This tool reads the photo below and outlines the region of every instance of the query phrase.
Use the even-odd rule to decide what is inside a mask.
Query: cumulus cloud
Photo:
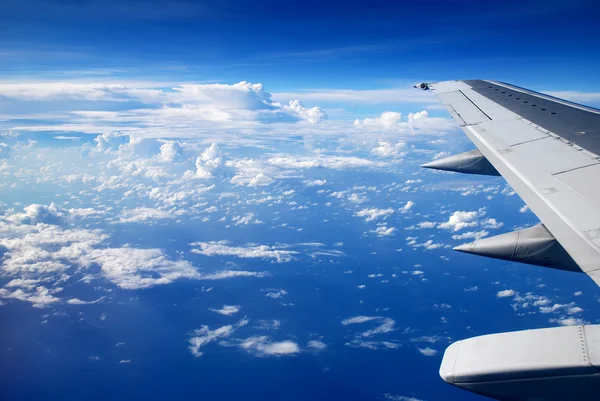
[[[551,323],[555,323],[561,326],[577,326],[586,324],[586,322],[582,319],[578,318],[566,317],[561,317],[563,318],[555,319],[550,319],[549,322]]]
[[[327,114],[323,110],[318,107],[307,108],[303,107],[299,100],[291,100],[288,105],[283,106],[284,109],[289,111],[296,115],[302,119],[314,124],[320,123],[327,119]]]
[[[88,266],[95,264],[100,266],[103,276],[123,289],[136,289],[168,284],[179,279],[200,279],[202,275],[186,260],[171,260],[161,249],[145,249],[122,247],[120,248],[93,249],[77,258],[80,264]]]
[[[246,215],[242,216],[234,216],[231,220],[235,221],[234,225],[244,225],[255,224],[259,224],[264,223],[260,220],[255,218],[255,214],[253,213],[247,213]]]
[[[507,290],[502,290],[497,292],[496,296],[499,298],[513,297],[516,293],[514,290],[510,289],[505,289]]]
[[[380,209],[374,208],[370,209],[362,209],[355,214],[359,217],[365,217],[365,221],[369,222],[370,221],[376,220],[380,218],[386,219],[390,215],[394,213],[394,209],[390,208],[384,209]]]
[[[38,204],[32,204],[25,207],[22,213],[16,213],[4,216],[5,219],[11,222],[23,224],[29,224],[34,225],[38,223],[55,224],[59,224],[69,220],[80,218],[87,218],[101,216],[105,212],[92,209],[93,208],[76,208],[66,209],[59,206],[52,202],[49,206]]]
[[[211,342],[228,337],[232,334],[239,328],[244,326],[249,323],[247,319],[242,319],[234,325],[228,325],[222,326],[216,329],[212,330],[207,326],[205,325],[200,328],[195,330],[188,341],[189,345],[188,348],[194,357],[201,357],[204,353],[199,350]]]
[[[265,186],[269,185],[274,182],[274,179],[264,173],[258,173],[254,175],[250,175],[238,174],[231,178],[230,183],[241,186],[256,187]]]
[[[33,292],[28,292],[19,288],[11,292],[5,288],[0,288],[0,298],[11,299],[15,299],[26,302],[30,302],[34,308],[43,308],[55,303],[60,302],[60,298],[53,295],[63,290],[60,288],[49,289],[42,286],[37,286]]]
[[[145,222],[172,218],[173,216],[169,213],[158,209],[146,207],[140,207],[135,209],[125,210],[121,213],[118,223],[143,223]]]
[[[367,159],[349,156],[342,156],[320,155],[315,155],[301,156],[281,155],[272,157],[268,159],[268,163],[272,165],[284,168],[295,169],[320,168],[327,168],[337,170],[342,170],[358,168],[366,168],[379,166],[380,164]]]
[[[385,236],[389,236],[393,235],[397,228],[393,227],[388,227],[385,225],[383,225],[378,227],[373,231],[376,235],[383,237]]]
[[[438,225],[438,228],[446,229],[451,230],[456,232],[469,227],[474,227],[479,224],[478,219],[485,214],[485,211],[480,210],[478,211],[456,211],[452,213],[447,222],[442,223]]]
[[[37,284],[40,279],[47,278],[51,281],[58,281],[66,270],[73,266],[84,270],[94,267],[98,268],[97,274],[87,276],[91,278],[101,277],[124,289],[138,289],[167,284],[179,279],[214,280],[242,277],[264,277],[267,273],[238,270],[227,270],[210,273],[201,273],[188,261],[171,259],[163,250],[154,248],[114,247],[107,247],[106,243],[109,238],[102,230],[76,229],[69,229],[46,223],[29,224],[30,220],[22,223],[20,218],[0,220],[0,246],[7,251],[2,263],[3,271],[12,278],[6,288],[2,289],[2,297],[27,301],[39,305],[45,302],[59,302],[53,291]],[[280,262],[290,256],[284,250],[279,256]],[[74,304],[85,302],[75,299],[69,303]],[[37,293],[30,292],[34,288],[38,288]],[[16,291],[9,288],[19,287]]]
[[[375,118],[366,118],[362,120],[357,119],[354,121],[354,125],[357,126],[378,127],[384,129],[390,129],[397,128],[400,122],[402,117],[401,113],[395,112],[387,111],[382,113],[379,117]]]
[[[96,149],[100,151],[110,151],[118,149],[119,147],[128,143],[130,139],[129,135],[120,134],[118,133],[106,132],[99,135],[93,140],[97,143]]]
[[[403,213],[407,213],[414,207],[415,203],[415,202],[409,200],[404,206],[400,208],[401,212]]]
[[[456,240],[462,240],[471,239],[478,240],[489,235],[489,232],[486,230],[483,230],[479,231],[470,231],[460,234],[452,235],[452,238]]]
[[[243,349],[258,356],[285,356],[300,353],[300,348],[298,344],[290,340],[286,340],[277,342],[273,341],[267,336],[253,336],[242,341],[239,346]]]
[[[271,94],[265,91],[262,84],[243,81],[235,84],[181,84],[167,88],[159,87],[143,87],[128,85],[83,84],[65,83],[0,84],[0,96],[23,101],[34,100],[40,103],[61,100],[68,107],[75,107],[76,101],[85,99],[89,105],[101,101],[119,105],[119,111],[80,110],[71,112],[71,121],[56,123],[50,122],[40,126],[35,120],[19,128],[41,131],[75,131],[93,133],[105,132],[116,126],[139,135],[156,137],[167,132],[172,133],[176,137],[181,137],[183,132],[206,130],[217,127],[234,127],[255,129],[268,128],[270,122],[317,124],[327,119],[325,111],[318,107],[304,107],[299,100],[293,99],[280,103],[271,99]],[[126,108],[130,103],[140,108]],[[36,103],[32,107],[43,107]]]
[[[414,113],[409,113],[408,116],[408,121],[410,122],[414,122],[418,120],[424,120],[428,118],[428,112],[425,110],[422,111]]]
[[[482,221],[481,224],[482,227],[488,229],[497,229],[503,227],[504,223],[500,222],[493,218],[489,218]]]
[[[239,312],[240,310],[240,306],[238,305],[224,305],[223,307],[219,309],[209,308],[210,311],[223,315],[228,316]]]
[[[427,347],[423,348],[418,348],[418,350],[422,355],[427,356],[434,356],[437,354],[437,350],[434,349],[430,347]]]
[[[283,289],[269,289],[265,290],[262,290],[267,292],[266,295],[267,297],[275,299],[280,299],[287,295],[287,291]]]
[[[167,162],[173,162],[178,160],[182,158],[183,153],[183,149],[179,143],[175,141],[165,141],[160,147],[160,152],[159,156],[160,160]]]
[[[186,177],[191,178],[205,179],[214,178],[213,174],[223,163],[218,144],[212,143],[209,147],[205,149],[199,157],[197,157],[195,162],[196,170],[192,171],[190,170],[185,173]]]
[[[307,347],[312,349],[318,351],[324,350],[327,346],[326,344],[320,341],[314,340],[308,342]]]
[[[406,143],[402,142],[397,142],[396,144],[392,144],[388,142],[382,141],[377,146],[370,151],[374,155],[381,157],[404,156],[404,154],[400,151],[406,147]]]
[[[211,241],[209,242],[195,242],[190,244],[191,246],[200,248],[194,248],[191,252],[208,256],[233,256],[241,258],[254,258],[273,259],[278,263],[282,263],[291,261],[294,255],[299,252],[282,249],[274,246],[271,247],[264,245],[230,246],[228,241]]]

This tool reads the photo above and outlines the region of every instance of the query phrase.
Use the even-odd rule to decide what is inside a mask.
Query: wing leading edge
[[[418,84],[419,89],[432,91],[446,107],[453,118],[478,149],[425,164],[425,168],[484,175],[502,175],[542,222],[538,226],[499,235],[456,247],[457,251],[586,274],[600,285],[600,156],[600,110],[584,106],[501,82],[481,80],[468,80]],[[570,398],[567,394],[577,394],[577,400],[596,400],[600,391],[600,324],[495,334],[467,339],[451,344],[444,354],[440,374],[445,381],[473,392],[506,401],[556,401]]]

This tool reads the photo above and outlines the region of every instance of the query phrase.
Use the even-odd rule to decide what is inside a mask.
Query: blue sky
[[[361,2],[309,1],[300,3],[252,1],[169,2],[152,0],[143,2],[103,1],[5,1],[2,6],[0,48],[5,55],[1,73],[4,79],[140,79],[232,83],[244,80],[264,83],[273,91],[314,88],[370,89],[403,86],[414,81],[480,78],[503,80],[537,89],[593,91],[599,90],[594,80],[600,64],[596,52],[595,18],[598,6],[593,1],[459,2],[430,1],[424,4],[380,1]]]
[[[591,2],[542,2],[389,4],[385,2],[330,2],[4,1],[0,7],[0,323],[0,398],[4,400],[114,400],[178,398],[280,400],[482,401],[445,383],[437,375],[443,351],[453,340],[496,332],[599,322],[597,287],[587,276],[455,253],[452,246],[536,224],[538,219],[502,178],[458,175],[421,169],[423,162],[474,148],[432,94],[411,88],[418,81],[483,77],[505,81],[591,105],[600,105],[600,94],[595,11]]]

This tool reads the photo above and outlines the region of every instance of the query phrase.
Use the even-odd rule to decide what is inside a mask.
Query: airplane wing
[[[423,167],[471,174],[502,175],[542,222],[537,226],[484,239],[456,247],[454,250],[495,258],[584,273],[600,286],[600,110],[584,106],[501,82],[482,80],[465,80],[415,85],[422,90],[431,90],[446,107],[453,118],[478,149],[426,163]],[[455,342],[446,351],[440,372],[444,380],[465,389],[497,399],[521,401],[596,400],[600,393],[600,325],[577,326],[488,335]]]

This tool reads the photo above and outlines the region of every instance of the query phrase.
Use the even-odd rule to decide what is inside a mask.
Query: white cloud
[[[437,225],[436,224],[435,222],[425,221],[423,222],[419,222],[417,225],[417,227],[421,229],[426,228],[433,228]]]
[[[266,296],[270,298],[276,299],[280,299],[287,295],[287,291],[283,289],[270,289],[266,290],[262,290],[267,292]]]
[[[78,218],[86,218],[99,216],[105,213],[89,208],[82,209],[75,208],[69,209],[65,209],[52,202],[49,206],[38,204],[32,204],[25,207],[23,213],[14,213],[3,217],[7,220],[15,223],[36,225],[38,223],[57,224]]]
[[[381,318],[377,316],[355,316],[357,317],[348,318],[342,321],[341,323],[342,325],[357,324],[365,323],[366,322],[376,320]]]
[[[400,122],[402,117],[401,113],[395,112],[387,111],[382,113],[379,117],[375,118],[366,118],[362,120],[358,119],[354,121],[354,126],[378,127],[384,129],[392,129],[397,128]]]
[[[96,149],[100,151],[110,151],[118,149],[119,147],[128,143],[131,138],[127,135],[116,133],[106,132],[99,135],[93,140],[97,143]]]
[[[259,173],[255,175],[245,175],[239,174],[234,176],[229,182],[233,184],[242,186],[255,187],[265,186],[269,185],[274,182],[274,179],[264,173]]]
[[[401,396],[399,395],[385,394],[385,398],[386,400],[395,401],[423,401],[423,400],[413,397]]]
[[[160,147],[160,153],[159,157],[162,161],[169,162],[173,162],[181,159],[183,153],[183,149],[179,143],[175,141],[165,141]]]
[[[401,152],[402,149],[406,147],[406,143],[402,142],[398,142],[393,145],[389,142],[381,141],[378,146],[372,149],[371,152],[374,155],[381,157],[404,156],[404,153]]]
[[[422,111],[414,113],[409,113],[408,117],[408,121],[410,122],[414,122],[418,120],[423,120],[429,118],[428,112],[425,110]]]
[[[79,264],[89,266],[93,264],[100,266],[103,276],[120,287],[126,289],[136,289],[168,284],[179,279],[200,279],[201,275],[188,261],[182,260],[173,261],[166,256],[161,249],[144,249],[123,247],[121,248],[93,249],[78,258]]]
[[[392,227],[388,227],[384,225],[376,228],[373,232],[379,236],[389,236],[393,235],[396,230],[396,228]]]
[[[306,186],[310,187],[315,186],[322,186],[326,184],[328,182],[325,180],[320,180],[316,179],[318,180],[306,181],[305,182]]]
[[[408,213],[414,206],[415,204],[416,203],[410,200],[400,209],[402,213]]]
[[[15,299],[26,302],[32,303],[33,307],[39,308],[43,308],[49,305],[60,302],[61,299],[52,295],[62,290],[59,288],[51,289],[41,286],[35,287],[35,292],[28,292],[24,291],[20,288],[13,291],[12,292],[4,288],[0,288],[0,298],[11,299]]]
[[[434,356],[438,353],[435,349],[428,347],[424,348],[418,348],[419,351],[422,355],[427,356]]]
[[[376,335],[388,333],[396,330],[395,325],[395,321],[390,318],[378,316],[358,316],[349,318],[342,320],[341,324],[345,326],[350,325],[358,324],[362,324],[373,321],[379,324],[374,328],[363,332],[358,335],[358,337],[371,337]]]
[[[500,222],[493,218],[489,218],[481,222],[481,226],[484,228],[491,229],[497,229],[503,227],[504,223]]]
[[[297,343],[288,340],[277,342],[272,342],[268,336],[253,336],[242,341],[239,346],[243,349],[258,356],[279,356],[292,355],[300,353],[300,348]]]
[[[262,129],[270,129],[269,123],[273,122],[284,123],[296,125],[310,125],[319,123],[327,119],[327,113],[317,106],[306,108],[296,99],[286,99],[286,103],[272,101],[270,93],[266,92],[261,84],[254,84],[243,81],[236,84],[184,84],[168,87],[143,87],[127,84],[119,85],[60,83],[0,84],[0,96],[22,101],[34,100],[38,102],[28,107],[34,115],[37,110],[43,111],[45,102],[62,101],[63,107],[76,108],[79,100],[86,100],[94,110],[94,103],[100,101],[119,106],[119,111],[77,110],[67,110],[71,116],[70,121],[49,122],[42,126],[34,119],[16,127],[20,130],[55,131],[96,133],[109,132],[118,126],[122,131],[145,136],[162,137],[166,136],[181,137],[202,131],[206,132],[217,127],[256,131]],[[138,108],[126,108],[130,104],[141,104]]]
[[[496,295],[499,298],[512,297],[517,293],[513,290],[511,289],[508,289],[504,290],[498,291]]]
[[[307,347],[315,350],[318,351],[324,350],[327,346],[326,344],[320,341],[314,340],[312,340],[308,342]]]
[[[266,273],[237,270],[228,270],[201,274],[190,262],[183,260],[172,260],[163,250],[152,248],[148,249],[128,247],[104,247],[109,237],[100,230],[78,229],[67,229],[45,223],[29,224],[0,219],[0,245],[8,250],[2,265],[4,272],[12,277],[11,286],[20,286],[29,291],[37,284],[29,280],[46,277],[51,280],[59,280],[63,272],[73,265],[83,270],[95,266],[99,268],[98,277],[102,277],[125,289],[136,289],[167,284],[179,279],[214,280],[238,277],[265,277]],[[271,257],[285,262],[295,252],[274,249]],[[2,296],[25,300],[33,294],[21,291],[14,293],[5,289]],[[258,247],[258,251],[266,251]],[[88,275],[93,278],[97,276]]]
[[[600,93],[596,92],[589,92],[567,91],[543,91],[552,96],[568,100],[575,102],[584,103],[595,103],[600,102]]]
[[[105,298],[106,297],[101,297],[97,299],[92,301],[85,301],[78,298],[72,298],[66,301],[67,304],[76,305],[81,305],[96,304],[102,302]]]
[[[299,100],[293,100],[289,102],[289,105],[284,105],[283,108],[291,112],[301,118],[313,124],[320,123],[327,119],[327,114],[323,110],[318,107],[307,108],[303,107]]]
[[[229,241],[211,241],[209,242],[195,242],[190,244],[191,246],[200,248],[194,248],[191,252],[208,256],[233,256],[241,258],[254,258],[273,259],[278,263],[290,262],[297,253],[299,252],[280,249],[274,246],[270,247],[265,245],[255,245],[239,246],[237,247],[228,245]]]
[[[445,245],[441,243],[437,243],[430,239],[422,243],[416,243],[416,241],[411,241],[410,245],[412,245],[414,249],[421,247],[428,250],[434,250],[440,248],[445,247]]]
[[[355,338],[345,343],[346,346],[357,348],[363,348],[375,351],[382,349],[397,349],[402,345],[398,343],[393,341],[366,341],[359,338]]]
[[[169,213],[158,209],[146,207],[138,207],[138,208],[127,210],[123,210],[117,223],[143,223],[145,222],[172,218],[173,216]]]
[[[263,223],[262,221],[255,218],[255,214],[253,213],[247,213],[246,215],[242,216],[235,216],[231,219],[235,221],[235,225],[244,225],[255,224],[259,224]]]
[[[478,218],[484,215],[486,213],[481,210],[477,211],[455,211],[449,218],[447,222],[442,223],[438,225],[438,228],[446,229],[454,231],[459,231],[465,228],[470,227],[474,227],[478,225]]]
[[[563,318],[555,319],[550,319],[549,322],[552,323],[556,323],[560,325],[561,326],[577,326],[586,324],[586,323],[583,319],[577,318],[571,318],[561,317]]]
[[[196,168],[195,172],[190,170],[185,173],[186,178],[210,179],[214,177],[213,173],[221,167],[223,163],[219,147],[216,143],[212,143],[209,147],[204,150],[200,156],[196,158],[195,164]]]
[[[347,199],[351,202],[359,204],[364,203],[368,200],[365,196],[362,196],[357,193],[353,193],[349,195]]]
[[[4,286],[8,288],[17,287],[24,288],[28,290],[30,290],[36,287],[41,280],[37,279],[13,279]]]
[[[469,231],[461,234],[453,235],[452,236],[453,240],[458,240],[473,239],[478,240],[489,235],[489,232],[485,230],[480,230],[482,231]]]
[[[234,325],[226,325],[213,330],[210,330],[208,326],[205,325],[198,329],[194,330],[192,337],[188,340],[189,344],[188,348],[194,357],[199,357],[203,355],[200,349],[210,343],[217,340],[228,337],[232,334],[239,328],[245,326],[249,321],[243,318]]]
[[[210,311],[223,315],[228,316],[239,312],[240,310],[240,306],[238,305],[225,305],[220,309],[209,308]]]
[[[267,272],[257,272],[241,270],[223,270],[212,273],[204,273],[199,276],[199,279],[204,280],[220,280],[233,278],[240,277],[254,277],[261,278],[266,277],[270,274]]]
[[[285,92],[273,93],[273,99],[282,100],[292,98],[306,101],[319,102],[317,101],[356,104],[368,104],[373,105],[399,103],[428,103],[437,104],[436,98],[426,91],[415,91],[414,88],[389,88],[387,89],[359,90],[347,89],[314,89],[297,92]]]
[[[364,217],[367,222],[375,220],[381,218],[386,219],[390,215],[394,213],[394,209],[390,208],[384,209],[371,208],[373,209],[363,209],[355,214],[359,217]]]
[[[382,164],[367,159],[349,156],[340,156],[320,155],[315,155],[300,156],[284,155],[275,156],[268,159],[268,163],[275,166],[283,168],[294,169],[321,168],[327,168],[337,170],[342,170],[360,168],[367,168],[381,166]]]

